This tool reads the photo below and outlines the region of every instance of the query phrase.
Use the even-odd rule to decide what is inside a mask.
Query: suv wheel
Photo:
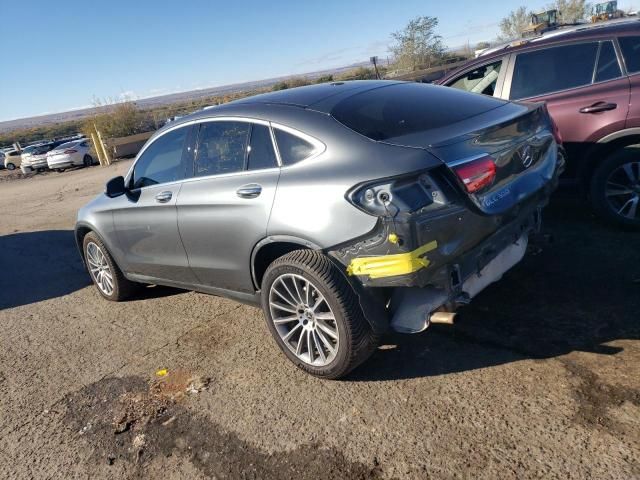
[[[623,228],[640,229],[640,145],[634,145],[620,149],[612,154],[596,169],[592,178],[590,192],[594,210],[599,216],[608,222]]]
[[[7,163],[6,168],[11,171],[15,169],[17,167],[12,163]]]
[[[369,357],[378,344],[378,337],[372,331],[363,314],[356,294],[345,278],[333,263],[321,253],[309,250],[297,250],[277,259],[267,268],[262,283],[262,304],[268,328],[281,349],[289,359],[301,369],[315,376],[331,379],[341,378]]]
[[[113,259],[104,245],[94,233],[90,232],[84,237],[83,248],[86,265],[91,277],[99,292],[106,299],[112,301],[121,301],[131,296],[134,291],[137,284],[126,279],[124,275],[115,263]]]

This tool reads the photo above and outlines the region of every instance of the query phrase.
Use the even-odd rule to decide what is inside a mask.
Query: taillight
[[[70,154],[77,153],[77,150],[73,149],[69,149],[62,152],[65,154]]]
[[[491,185],[495,179],[496,175],[496,167],[493,157],[488,156],[468,162],[452,168],[462,182],[469,193],[475,193]]]
[[[377,216],[395,216],[399,211],[406,212],[413,212],[432,204],[437,198],[438,191],[433,180],[427,172],[415,172],[410,174],[378,181],[374,181],[360,186],[347,194],[347,198],[359,208],[370,214]]]

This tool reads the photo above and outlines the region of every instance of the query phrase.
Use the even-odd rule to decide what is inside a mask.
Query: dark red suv
[[[540,37],[522,40],[486,51],[477,58],[438,81],[442,85],[516,101],[545,101],[562,137],[567,155],[567,167],[563,179],[581,183],[589,197],[596,213],[605,219],[624,227],[640,229],[640,19],[620,21],[593,25],[576,26],[550,32]]]

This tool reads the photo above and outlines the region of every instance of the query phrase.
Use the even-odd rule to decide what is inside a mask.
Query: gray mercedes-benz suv
[[[524,256],[529,234],[540,226],[540,214],[564,164],[552,122],[543,104],[520,104],[438,86],[386,81],[361,81],[317,85],[260,95],[195,113],[163,128],[145,144],[127,175],[109,180],[105,192],[80,210],[75,233],[84,261],[99,292],[107,300],[124,300],[138,284],[160,284],[220,295],[263,308],[269,330],[286,356],[303,370],[325,378],[340,378],[366,359],[376,347],[379,335],[389,328],[404,332],[422,332],[432,321],[449,322],[455,310],[517,263]]]

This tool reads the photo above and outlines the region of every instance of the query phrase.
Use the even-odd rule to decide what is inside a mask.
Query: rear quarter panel
[[[318,156],[291,166],[283,166],[268,227],[268,235],[291,235],[315,244],[324,249],[366,234],[374,228],[378,218],[359,210],[346,199],[347,192],[360,183],[427,169],[442,164],[437,158],[422,149],[393,146],[373,141],[352,131],[329,116],[318,113],[310,116],[317,120],[298,125],[295,121],[286,125],[300,130],[322,141],[326,146],[324,153]]]

